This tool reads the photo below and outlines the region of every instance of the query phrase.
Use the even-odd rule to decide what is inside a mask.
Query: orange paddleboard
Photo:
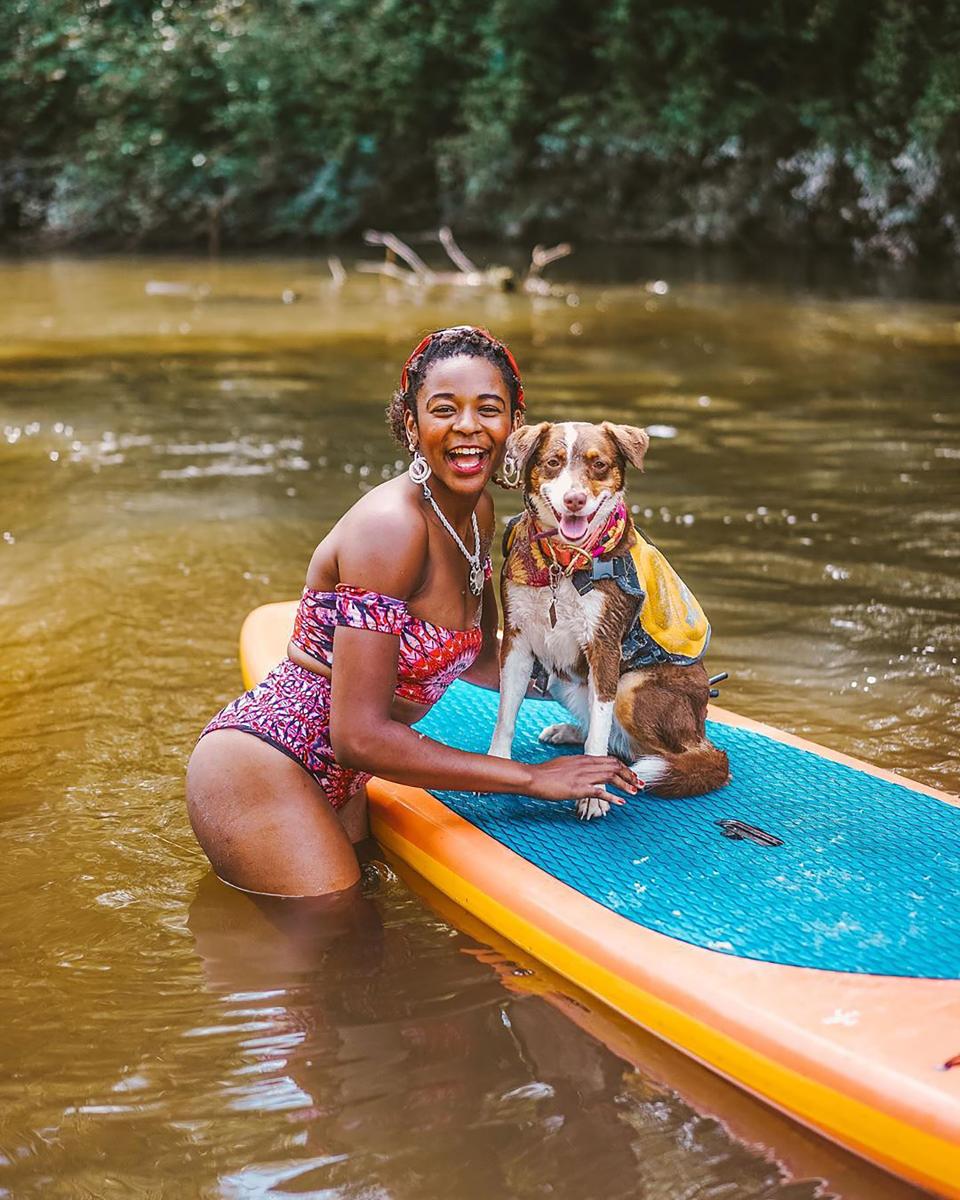
[[[641,798],[587,826],[576,821],[571,806],[453,791],[440,798],[418,789],[373,779],[368,787],[373,831],[378,840],[450,899],[586,992],[748,1091],[874,1163],[941,1196],[960,1199],[960,808],[952,797],[723,710],[710,708],[710,737],[729,752],[735,780],[727,789],[683,802]],[[497,697],[460,682],[419,725],[426,733],[465,749],[482,750],[490,739]],[[284,656],[296,606],[293,602],[263,606],[248,616],[240,637],[245,686],[252,686]],[[536,742],[537,729],[558,719],[553,703],[529,702],[521,712],[515,755],[533,758],[548,752]]]

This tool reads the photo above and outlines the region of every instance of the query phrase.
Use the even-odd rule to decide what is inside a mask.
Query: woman
[[[502,460],[509,434],[523,422],[523,388],[510,350],[484,330],[461,325],[426,336],[407,361],[388,413],[394,433],[414,457],[408,473],[374,489],[351,507],[312,555],[287,659],[259,685],[227,706],[206,728],[190,760],[187,779],[188,811],[196,836],[220,878],[247,891],[292,896],[316,896],[342,892],[359,882],[359,865],[351,844],[366,834],[365,781],[372,775],[424,787],[519,793],[554,801],[596,794],[617,802],[604,785],[637,791],[634,774],[614,757],[564,756],[536,766],[459,751],[433,741],[410,729],[461,673],[489,686],[497,686],[497,613],[488,551],[494,534],[494,510],[486,488]]]

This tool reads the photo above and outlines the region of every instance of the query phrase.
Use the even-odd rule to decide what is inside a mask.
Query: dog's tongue
[[[575,542],[581,539],[587,530],[588,520],[587,516],[565,514],[560,518],[559,527],[562,535],[567,541]]]

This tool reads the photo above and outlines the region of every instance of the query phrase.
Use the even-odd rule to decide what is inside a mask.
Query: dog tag
[[[550,622],[551,628],[555,628],[557,617],[556,604],[558,588],[564,574],[558,564],[554,563],[549,566],[548,574],[551,593],[551,601],[548,613]]]

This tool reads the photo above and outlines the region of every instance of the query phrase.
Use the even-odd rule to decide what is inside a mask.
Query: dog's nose
[[[574,513],[578,513],[583,509],[587,502],[588,494],[585,490],[579,489],[571,489],[564,494],[563,501],[567,511]]]

